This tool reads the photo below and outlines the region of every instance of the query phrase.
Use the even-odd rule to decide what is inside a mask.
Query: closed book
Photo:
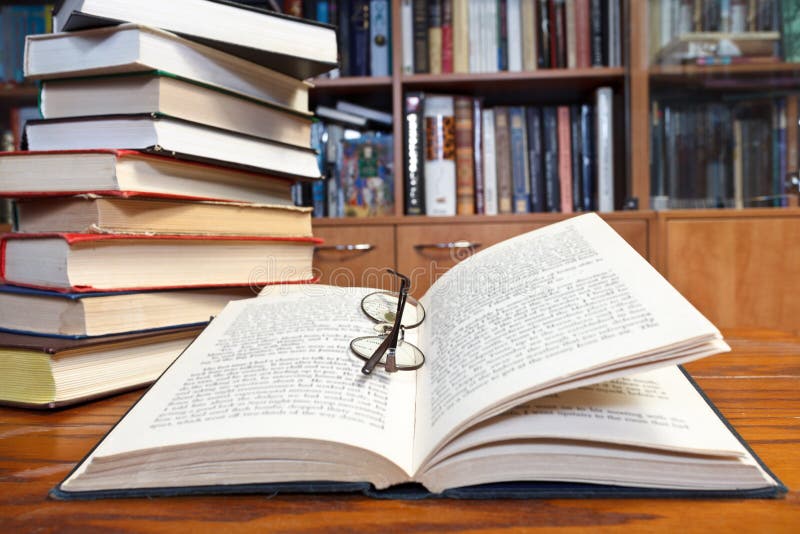
[[[134,3],[123,0],[70,0],[58,3],[54,11],[53,27],[55,32],[68,32],[100,26],[112,26],[124,21],[163,29],[227,52],[252,62],[264,65],[301,80],[318,75],[335,67],[337,62],[336,32],[333,26],[308,20],[285,16],[275,12],[221,0],[171,0],[167,10],[160,0],[139,0]]]
[[[338,30],[339,50],[339,74],[342,76],[351,76],[351,68],[350,64],[351,60],[351,41],[350,37],[353,2],[345,0],[339,2],[337,15],[338,21],[337,32]]]
[[[404,152],[403,156],[404,168],[404,202],[406,215],[426,215],[425,198],[425,132],[424,93],[406,93],[404,100]]]
[[[782,0],[781,4],[782,14],[782,30],[781,34],[782,40],[783,59],[787,62],[800,62],[800,0]]]
[[[581,145],[581,114],[579,105],[569,105],[570,129],[570,147],[572,182],[572,203],[573,211],[583,211],[582,185],[582,167],[581,154],[582,150]]]
[[[513,191],[513,213],[530,213],[530,177],[528,161],[527,133],[525,108],[517,106],[508,107],[509,119],[509,131],[511,147],[511,164]]]
[[[161,71],[82,78],[47,80],[43,83],[40,94],[40,107],[43,118],[57,118],[125,114],[162,114],[196,123],[308,148],[310,139],[311,114],[233,93]]]
[[[596,192],[595,151],[594,114],[591,105],[583,103],[580,107],[580,121],[581,179],[582,209],[586,211],[594,211],[596,208],[596,202],[595,198]]]
[[[229,202],[215,202],[169,198],[155,198],[104,196],[86,194],[67,197],[37,197],[18,199],[17,204],[17,230],[24,233],[57,232],[72,233],[198,235],[267,235],[285,237],[308,237],[312,235],[309,209],[295,206],[276,206],[257,204]]]
[[[613,93],[611,88],[604,87],[596,90],[595,95],[595,143],[598,192],[597,209],[602,212],[613,211],[615,206],[614,191],[614,171],[613,106]]]
[[[402,0],[401,9],[401,28],[402,32],[401,36],[402,42],[402,70],[404,74],[414,74],[414,42],[413,0]]]
[[[470,38],[469,31],[470,23],[469,0],[452,0],[453,4],[453,72],[462,73],[470,72],[469,60],[470,54]]]
[[[538,40],[537,11],[536,0],[520,0],[521,23],[522,63],[522,69],[526,71],[536,70],[538,66]]]
[[[453,96],[426,95],[424,107],[425,131],[425,165],[424,174],[426,214],[436,216],[456,215],[456,155],[454,101]]]
[[[372,76],[389,76],[391,73],[391,41],[390,0],[370,0],[369,9],[369,20],[370,42],[369,60],[370,64],[369,73]]]
[[[342,111],[349,114],[361,116],[371,122],[376,126],[391,126],[393,123],[393,118],[392,114],[380,110],[341,100],[337,101],[335,106],[336,110]]]
[[[454,97],[455,132],[456,164],[456,192],[457,198],[456,211],[457,215],[470,215],[475,213],[475,193],[474,148],[473,99],[469,97]]]
[[[550,50],[551,46],[550,27],[550,0],[537,0],[538,6],[538,66],[541,68],[549,68],[554,67],[551,63],[551,54]]]
[[[575,22],[575,48],[576,46],[575,59],[577,68],[587,68],[592,65],[591,52],[591,34],[590,11],[590,0],[574,0]]]
[[[485,195],[484,190],[485,184],[483,156],[483,140],[484,136],[483,127],[483,120],[482,116],[483,106],[480,98],[473,98],[473,134],[472,138],[473,144],[473,164],[475,179],[475,192],[474,197],[476,214],[485,214]]]
[[[512,161],[509,116],[509,112],[508,107],[500,106],[494,108],[495,121],[497,190],[498,208],[498,214],[508,214],[513,213],[513,200]]]
[[[526,118],[528,149],[528,162],[530,178],[530,203],[532,212],[542,212],[546,211],[545,197],[545,181],[544,164],[543,159],[544,155],[542,135],[542,111],[540,108],[531,106],[526,108]]]
[[[428,3],[424,0],[413,0],[413,40],[414,60],[413,64],[415,73],[426,73],[430,72],[428,51],[429,47],[428,38]]]
[[[566,67],[571,69],[577,67],[577,37],[576,14],[576,7],[575,0],[565,0],[565,17],[566,39]]]
[[[349,21],[349,38],[350,42],[349,49],[349,76],[368,76],[370,72],[370,0],[353,0],[351,3],[351,15]]]
[[[92,151],[17,152],[0,153],[0,196],[18,197],[59,196],[80,193],[91,193],[129,197],[167,197],[221,200],[280,205],[291,205],[291,181],[266,174],[141,152],[125,150],[96,150]]]
[[[283,74],[158,29],[130,24],[77,32],[36,35],[27,36],[25,54],[25,77],[31,80],[47,80],[57,78],[103,75],[160,70],[188,80],[290,108],[300,112],[308,112],[308,94],[310,85]]]
[[[482,110],[483,136],[483,157],[484,193],[484,211],[486,215],[496,215],[498,211],[497,170],[496,155],[495,116],[493,107]]]
[[[200,328],[191,327],[144,333],[118,335],[98,338],[68,339],[6,333],[0,333],[0,368],[5,369],[0,375],[0,404],[29,408],[47,409],[58,408],[103,397],[146,386],[155,381],[200,332]]]
[[[496,56],[497,58],[497,70],[502,71],[508,70],[509,53],[508,48],[509,44],[508,37],[508,6],[509,0],[499,0],[494,4],[496,10],[497,24]]]
[[[560,34],[559,23],[560,19],[559,10],[559,0],[549,0],[548,13],[549,18],[548,23],[549,28],[548,35],[550,41],[549,46],[549,62],[550,68],[560,68],[564,66],[560,64],[560,53],[559,42]]]
[[[555,0],[555,8],[553,11],[555,15],[554,23],[555,33],[555,55],[558,68],[567,68],[567,31],[566,0]]]
[[[218,314],[229,301],[252,297],[254,292],[249,288],[223,288],[125,292],[64,293],[13,286],[0,285],[0,331],[32,335],[76,339],[149,331],[153,333],[169,328],[185,326],[201,327],[209,322],[209,318]]]
[[[340,185],[343,198],[343,215],[347,217],[387,216],[394,214],[394,183],[391,163],[393,159],[393,135],[380,132],[368,132],[356,138],[347,135],[341,143],[340,157],[337,161],[341,180]]]
[[[428,69],[431,74],[438,74],[442,72],[442,0],[431,0],[427,6],[428,17],[427,22],[428,50]]]
[[[545,208],[547,212],[558,212],[561,206],[559,172],[559,157],[558,114],[556,107],[549,106],[542,108],[543,124],[544,156],[543,160],[545,189]]]
[[[180,154],[219,165],[241,167],[282,176],[310,179],[319,178],[320,174],[314,150],[276,142],[158,114],[130,114],[56,119],[43,119],[28,122],[25,130],[29,149],[37,151],[64,150],[121,149],[149,150],[157,153]]]
[[[453,19],[453,0],[442,0],[442,15],[441,38],[441,73],[450,73],[454,72],[454,52],[453,29],[454,20]]]
[[[570,136],[570,110],[569,106],[560,106],[557,108],[558,138],[559,144],[558,171],[560,191],[560,211],[563,213],[573,213],[572,172],[572,150]]]
[[[589,0],[590,4],[590,26],[591,62],[591,66],[605,66],[604,54],[603,50],[604,46],[603,31],[603,17],[602,0]],[[666,1],[661,5],[667,5]],[[665,18],[669,19],[669,15]]]
[[[307,282],[314,278],[311,267],[314,245],[322,241],[308,237],[216,236],[151,236],[116,234],[41,233],[37,234],[6,234],[0,238],[0,277],[7,284],[66,292],[112,291],[222,286],[255,286],[273,283],[288,283]]]
[[[523,70],[523,41],[522,18],[522,11],[521,0],[507,0],[506,10],[507,40],[508,61],[507,70],[512,71],[519,71]]]

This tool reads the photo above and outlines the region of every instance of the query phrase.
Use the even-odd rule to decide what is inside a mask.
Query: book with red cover
[[[171,156],[132,150],[97,149],[93,150],[71,150],[0,152],[0,196],[17,198],[43,196],[61,196],[87,193],[110,196],[138,196],[248,202],[281,205],[293,205],[291,197],[292,180],[243,168],[224,167],[194,160],[185,159],[177,154]]]
[[[562,213],[573,213],[572,174],[571,134],[570,125],[570,110],[569,106],[558,106],[557,112],[559,155],[559,160],[558,169],[560,188],[560,205]]]
[[[313,281],[312,260],[314,246],[323,240],[309,237],[288,238],[284,237],[241,236],[145,235],[42,233],[38,234],[7,234],[0,237],[0,280],[11,285],[70,292],[141,290],[187,287],[236,286],[258,286],[276,283],[301,283]]]

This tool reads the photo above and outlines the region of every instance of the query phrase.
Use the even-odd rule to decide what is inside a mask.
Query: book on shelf
[[[369,75],[374,76],[390,76],[392,71],[391,44],[391,11],[390,0],[371,0],[369,6],[369,15],[370,47],[369,51],[370,65]]]
[[[512,214],[514,205],[513,200],[514,187],[512,172],[512,153],[509,108],[505,106],[498,106],[494,108],[495,128],[495,147],[497,194],[498,214]]]
[[[407,92],[404,98],[404,136],[403,153],[404,187],[404,203],[406,215],[422,215],[426,214],[425,199],[425,180],[424,176],[425,164],[425,121],[423,113],[424,107],[424,93],[414,92]]]
[[[68,197],[24,197],[17,200],[17,230],[24,233],[57,232],[78,233],[125,234],[157,234],[176,235],[185,234],[208,235],[267,235],[283,237],[307,237],[312,235],[310,209],[302,207],[229,202],[216,202],[169,198],[106,196],[84,194]]]
[[[150,331],[189,326],[200,327],[208,323],[210,317],[217,315],[229,301],[236,300],[253,296],[253,290],[249,288],[198,289],[127,292],[64,293],[12,286],[0,285],[0,331],[24,334],[75,339]]]
[[[796,0],[782,0],[781,4],[782,14],[781,20],[782,24],[781,30],[783,58],[787,62],[800,62],[800,3]]]
[[[374,123],[389,126],[393,125],[393,118],[392,114],[384,111],[345,101],[340,100],[336,102],[335,107],[337,110],[361,116]]]
[[[660,49],[655,58],[659,64],[678,64],[710,57],[757,58],[778,58],[777,51],[781,36],[778,31],[772,32],[751,32],[733,33],[711,32],[695,32],[678,34],[666,45]]]
[[[23,54],[25,43],[25,36],[29,34],[44,33],[52,31],[52,19],[50,15],[52,4],[32,5],[15,5],[11,2],[4,2],[4,5],[0,6],[0,43],[0,82],[9,82],[19,84],[24,83]]]
[[[337,67],[337,45],[335,29],[331,26],[224,0],[171,0],[170,9],[165,10],[159,0],[140,0],[133,4],[123,0],[65,0],[58,5],[54,12],[53,28],[57,32],[73,31],[101,26],[112,26],[125,22],[161,28],[250,61],[263,65],[297,79],[305,79]]]
[[[3,283],[28,287],[67,292],[111,291],[226,286],[254,286],[272,283],[299,283],[313,280],[312,261],[314,246],[322,241],[309,237],[162,235],[49,233],[27,234],[16,233],[0,236],[0,271]]]
[[[212,199],[278,205],[291,205],[291,182],[285,179],[251,171],[129,150],[95,150],[89,151],[0,152],[0,196],[12,197],[45,196],[61,196],[79,193],[92,193],[125,197],[150,196],[161,196],[200,199]]]
[[[415,343],[427,360],[416,371],[362,375],[363,361],[347,351],[352,339],[373,333],[375,324],[362,311],[360,302],[375,289],[320,286],[273,287],[256,298],[232,302],[51,494],[56,499],[72,499],[238,492],[356,492],[385,497],[438,496],[484,498],[552,496],[779,496],[786,490],[675,365],[729,350],[717,330],[600,218],[590,213],[514,238],[477,253],[454,267],[406,310],[417,321],[424,306],[426,318],[415,328],[406,328],[403,344]]]
[[[426,215],[437,216],[456,215],[456,134],[454,102],[454,96],[426,94],[424,100],[423,110],[424,128],[424,178]]]
[[[531,196],[530,171],[527,160],[529,156],[525,108],[521,106],[512,106],[508,108],[509,124],[509,133],[511,165],[512,201],[512,212],[517,213],[529,213]]]
[[[10,109],[9,114],[10,131],[13,139],[13,150],[20,150],[23,142],[23,134],[25,125],[28,121],[42,118],[39,106],[18,106]]]
[[[27,122],[25,131],[28,149],[33,151],[115,149],[149,150],[156,153],[175,154],[221,166],[231,166],[279,176],[295,178],[318,179],[320,175],[315,153],[311,148],[285,144],[164,115],[144,113],[34,120]]]
[[[475,129],[474,120],[474,103],[471,97],[456,96],[454,100],[455,140],[456,204],[456,215],[471,215],[476,213],[475,198],[475,150],[473,134]]]
[[[304,113],[308,111],[310,84],[240,58],[188,40],[159,29],[131,24],[74,32],[33,35],[27,36],[25,54],[25,75],[28,80],[47,80],[55,78],[95,76],[159,70],[198,83],[285,107]]]
[[[350,0],[350,16],[347,22],[349,25],[348,33],[349,39],[349,45],[348,49],[350,54],[348,65],[347,75],[352,76],[369,76],[370,60],[369,54],[370,50],[370,0]]]
[[[42,83],[40,98],[41,118],[60,118],[128,114],[160,114],[196,123],[302,147],[309,148],[311,114],[229,92],[162,71],[153,71],[85,78],[48,80]]]
[[[414,25],[412,4],[413,0],[401,0],[401,26],[403,29],[401,37],[402,43],[402,70],[403,74],[412,74],[415,72],[414,65],[414,46],[413,23]]]
[[[366,128],[368,121],[368,119],[362,115],[351,112],[330,107],[331,106],[318,105],[315,110],[315,114],[322,119],[331,122],[336,123],[349,128]]]
[[[393,155],[393,136],[375,132],[366,134],[356,139],[342,139],[341,144],[341,160],[337,162],[338,184],[343,196],[343,212],[340,216],[351,217],[383,216],[394,215],[394,192],[392,167]]]
[[[483,136],[482,143],[483,179],[483,197],[484,213],[487,215],[498,215],[497,169],[496,158],[497,152],[496,147],[495,110],[492,108],[485,108],[481,111]]]
[[[594,151],[596,159],[597,209],[602,212],[609,212],[615,210],[614,169],[614,145],[613,92],[611,88],[603,87],[595,90],[594,107],[595,144]]]
[[[0,405],[45,409],[59,408],[142,387],[153,382],[193,340],[201,330],[200,328],[178,328],[154,333],[127,334],[100,338],[70,339],[25,335],[0,332],[0,367],[4,372],[0,374]]]

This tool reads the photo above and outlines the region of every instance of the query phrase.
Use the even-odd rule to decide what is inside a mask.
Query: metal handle
[[[457,241],[441,243],[425,244],[418,244],[414,245],[414,249],[419,250],[431,248],[444,249],[473,249],[481,247],[481,244],[475,242],[460,240],[462,241]]]
[[[346,244],[328,245],[324,245],[316,246],[315,249],[317,251],[352,251],[363,252],[372,250],[376,247],[374,245],[366,243],[359,243],[357,244]]]

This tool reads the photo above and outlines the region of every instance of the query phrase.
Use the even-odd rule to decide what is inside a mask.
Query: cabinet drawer
[[[385,272],[386,268],[396,268],[394,225],[337,225],[333,226],[314,227],[314,235],[325,240],[314,252],[314,271],[320,278],[320,283],[342,286],[359,287],[376,287],[390,289],[394,278]]]
[[[399,225],[397,231],[397,260],[398,270],[412,279],[412,294],[416,297],[421,297],[434,281],[456,263],[489,246],[514,236],[545,226],[554,221],[521,221],[517,222],[465,222],[441,224],[407,224]],[[608,223],[645,258],[649,260],[649,228],[647,219],[610,219]]]

